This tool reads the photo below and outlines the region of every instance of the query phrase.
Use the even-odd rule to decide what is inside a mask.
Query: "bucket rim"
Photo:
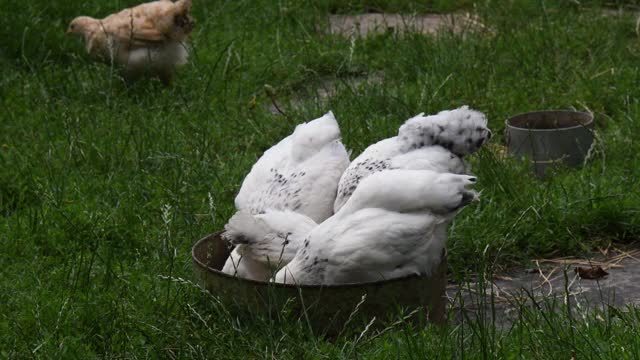
[[[316,290],[329,289],[341,289],[364,288],[374,286],[381,286],[402,281],[426,279],[431,278],[437,271],[429,276],[413,274],[395,278],[377,281],[358,283],[330,284],[322,285],[288,284],[259,281],[226,274],[219,270],[213,268],[202,262],[196,255],[196,249],[211,238],[221,235],[225,231],[218,231],[209,234],[201,238],[192,246],[191,253],[193,263],[201,269],[210,274],[227,278],[249,285],[269,286],[277,288],[298,289],[312,289]],[[443,257],[446,257],[446,251],[443,251]]]
[[[594,121],[594,117],[592,113],[583,111],[569,110],[564,110],[561,109],[557,110],[544,110],[525,112],[514,115],[505,120],[505,125],[507,129],[511,129],[535,132],[556,132],[580,129],[581,128],[587,128],[592,125]],[[513,119],[523,116],[528,115],[541,114],[544,113],[563,113],[580,114],[586,116],[587,120],[584,124],[580,124],[572,126],[556,128],[546,129],[536,129],[518,126],[510,123]]]

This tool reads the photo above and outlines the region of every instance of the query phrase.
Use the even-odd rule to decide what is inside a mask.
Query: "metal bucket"
[[[585,157],[594,142],[593,129],[593,116],[589,113],[573,111],[563,111],[543,111],[520,114],[506,120],[508,154],[519,158],[527,157],[531,160],[534,171],[538,176],[542,177],[549,166],[560,163],[573,167],[577,167],[583,164]]]
[[[410,320],[420,322],[426,320],[439,324],[444,323],[446,300],[446,257],[444,253],[440,264],[431,276],[423,276],[413,275],[400,278],[368,283],[324,286],[301,286],[263,282],[234,277],[220,271],[229,255],[229,250],[220,236],[221,232],[208,235],[199,241],[191,248],[195,275],[200,285],[223,302],[233,304],[254,313],[275,316],[286,307],[305,320],[317,334],[335,335],[341,332],[349,318],[352,325],[367,325],[375,316],[374,327],[384,326],[387,320],[396,320],[401,308],[407,313],[416,309],[425,310],[418,313],[426,316],[415,316]],[[356,313],[355,307],[361,302]],[[363,303],[362,296],[367,295]]]

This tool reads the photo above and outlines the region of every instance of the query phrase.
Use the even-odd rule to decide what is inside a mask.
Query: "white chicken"
[[[458,210],[477,198],[477,193],[468,188],[477,181],[475,177],[447,173],[443,174],[425,170],[386,170],[371,175],[362,181],[345,205],[333,216],[309,232],[292,261],[277,272],[275,282],[303,285],[324,285],[369,282],[400,277],[412,274],[429,275],[438,264],[444,247],[442,237],[434,236],[439,224],[450,222]],[[273,217],[287,217],[282,213],[275,213]]]
[[[246,210],[240,210],[233,215],[226,225],[223,237],[236,246],[225,264],[223,272],[245,278],[266,281],[279,269],[290,262],[294,257],[306,236],[317,224],[314,220],[304,215],[288,210],[277,210],[269,209],[264,212],[255,215]]]
[[[491,132],[487,127],[486,117],[480,112],[469,109],[467,105],[457,109],[442,111],[435,115],[426,116],[420,114],[406,121],[400,128],[397,136],[380,141],[370,146],[354,159],[341,178],[334,206],[335,213],[345,204],[360,182],[371,174],[387,169],[415,169],[462,174],[468,173],[469,169],[463,157],[476,151],[491,137]]]
[[[229,242],[236,246],[223,268],[223,272],[245,278],[264,281],[268,280],[276,269],[289,261],[297,250],[298,238],[333,214],[333,205],[340,177],[349,164],[349,156],[340,139],[340,129],[332,111],[310,122],[298,125],[293,133],[268,150],[263,155],[254,165],[244,181],[235,201],[237,212],[227,223],[223,237]],[[268,211],[282,211],[287,217],[279,222],[270,223],[263,215]],[[256,251],[263,248],[278,249],[278,255],[256,255]],[[291,228],[295,225],[304,230],[291,236]]]

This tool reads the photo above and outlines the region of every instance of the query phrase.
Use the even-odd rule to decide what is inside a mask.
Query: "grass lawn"
[[[198,238],[221,228],[233,212],[233,199],[245,174],[263,151],[291,132],[296,123],[318,117],[331,108],[341,124],[344,143],[357,154],[371,143],[394,134],[401,123],[418,112],[432,113],[466,104],[486,113],[495,135],[502,135],[505,118],[526,111],[561,108],[591,111],[595,114],[598,143],[582,170],[559,169],[546,181],[535,180],[523,164],[502,157],[504,138],[495,136],[492,144],[471,159],[483,201],[464,210],[452,225],[448,246],[451,277],[521,264],[532,258],[580,254],[611,242],[632,242],[640,235],[640,101],[640,45],[633,13],[601,17],[602,5],[632,9],[635,2],[538,0],[484,1],[424,1],[417,5],[405,0],[309,1],[273,0],[194,1],[195,28],[192,59],[169,89],[153,79],[126,86],[115,69],[89,61],[79,40],[63,35],[69,20],[78,15],[106,16],[136,1],[85,1],[5,0],[0,12],[0,358],[303,358],[494,358],[570,358],[573,350],[578,358],[636,358],[640,352],[640,310],[612,309],[596,314],[574,315],[561,304],[551,305],[558,311],[522,309],[520,319],[512,328],[500,330],[474,320],[441,328],[415,328],[403,323],[380,336],[368,332],[330,342],[311,335],[299,318],[279,322],[247,316],[223,307],[188,281],[192,276],[190,248]],[[329,13],[349,14],[363,11],[444,12],[460,9],[475,11],[492,33],[442,34],[436,37],[386,34],[352,41],[323,31]],[[277,100],[286,116],[271,114],[265,84],[275,88]],[[314,90],[328,79],[337,79],[336,91],[324,100]],[[377,79],[353,84],[352,78]]]

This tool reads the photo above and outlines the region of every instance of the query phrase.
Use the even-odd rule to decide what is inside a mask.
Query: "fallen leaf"
[[[595,280],[602,278],[609,274],[600,266],[595,266],[590,267],[577,267],[575,268],[575,272],[583,279],[597,279]]]

